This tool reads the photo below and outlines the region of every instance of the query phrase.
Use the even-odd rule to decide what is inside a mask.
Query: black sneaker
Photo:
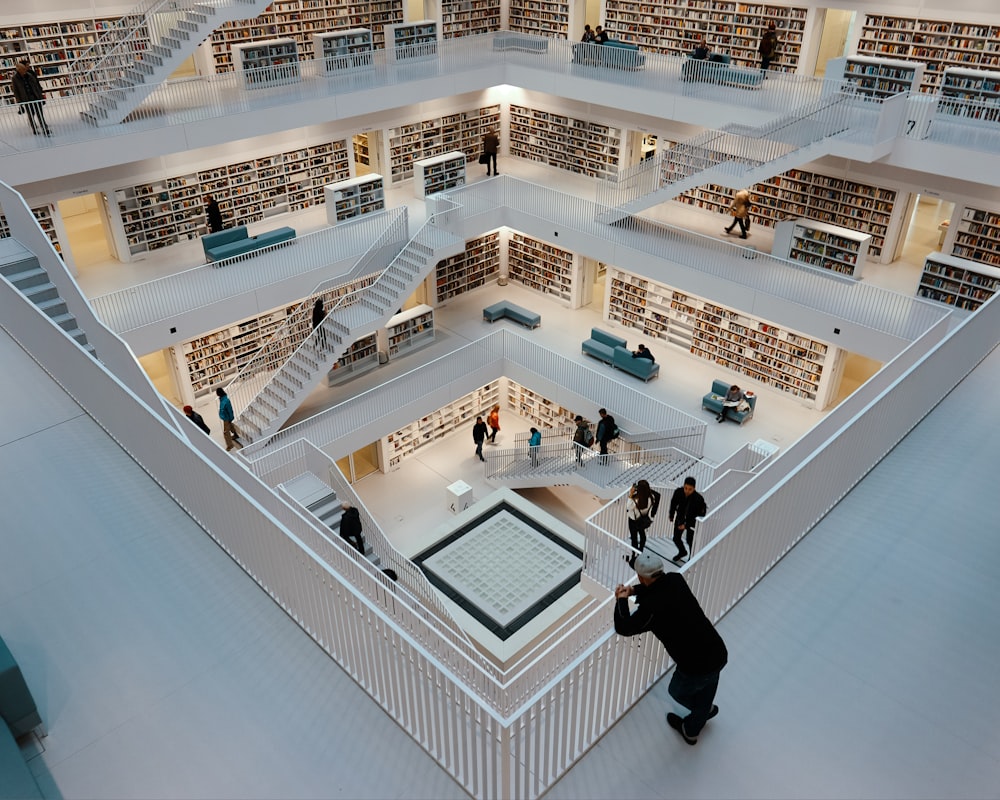
[[[678,555],[670,559],[671,563],[679,567],[685,563],[685,556]]]
[[[713,705],[706,719],[711,719],[718,715],[719,709],[717,705]]]
[[[666,720],[669,726],[679,732],[686,743],[693,746],[697,744],[698,738],[689,736],[684,729],[683,719],[679,716],[669,711],[666,715]]]

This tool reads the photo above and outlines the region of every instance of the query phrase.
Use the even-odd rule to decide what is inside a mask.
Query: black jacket
[[[685,495],[683,487],[678,487],[674,492],[671,499],[669,510],[669,520],[684,524],[687,529],[693,530],[696,526],[698,517],[704,516],[707,512],[707,507],[703,497],[696,491],[689,496]]]
[[[192,410],[190,414],[186,415],[192,422],[206,434],[210,434],[211,430],[204,421],[203,417],[197,412]]]
[[[317,303],[313,305],[312,314],[312,326],[314,330],[322,324],[327,314],[326,310],[322,304]]]
[[[209,228],[211,233],[219,232],[223,230],[223,222],[222,213],[217,201],[214,200],[206,205],[206,214]]]
[[[472,434],[474,442],[478,444],[486,440],[485,439],[487,434],[487,426],[485,422],[477,422],[472,429]]]
[[[15,71],[11,79],[11,89],[17,103],[23,103],[39,101],[44,99],[44,93],[37,77],[33,71],[29,69],[23,76]]]
[[[341,517],[339,533],[341,537],[346,538],[353,536],[361,537],[362,531],[362,526],[358,509],[353,507],[344,510]]]
[[[597,424],[596,436],[597,442],[606,443],[610,441],[614,438],[614,433],[616,426],[615,418],[610,414],[606,414]]]
[[[614,616],[614,626],[617,633],[624,636],[632,636],[648,631],[653,633],[661,642],[680,671],[689,675],[705,675],[721,670],[728,662],[728,653],[723,640],[705,614],[681,574],[672,572],[664,574],[648,586],[638,585],[636,593],[638,608],[630,616],[628,598],[617,599]]]

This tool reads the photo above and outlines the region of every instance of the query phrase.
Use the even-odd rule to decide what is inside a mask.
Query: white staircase
[[[70,79],[77,90],[93,91],[88,110],[80,113],[84,120],[98,126],[118,124],[125,120],[155,88],[169,77],[213,31],[226,22],[256,17],[269,5],[269,0],[146,0],[120,19],[70,66]]]
[[[74,315],[69,311],[66,303],[60,295],[57,287],[51,282],[45,269],[41,267],[36,256],[11,237],[0,241],[0,273],[29,300],[33,303],[89,353],[96,358],[95,348],[89,343],[85,332],[81,330]]]
[[[852,122],[851,106],[859,101],[852,92],[838,92],[814,101],[766,125],[754,126],[734,124],[718,130],[708,130],[660,153],[659,157],[622,172],[614,181],[605,182],[598,188],[598,203],[605,208],[600,217],[601,221],[615,223],[654,205],[667,201],[688,190],[710,183],[738,190],[829,154],[835,137],[850,131]]]
[[[345,296],[328,310],[324,322],[299,344],[288,359],[273,368],[266,367],[266,353],[262,362],[256,359],[226,388],[238,411],[237,425],[248,441],[256,441],[277,431],[356,339],[382,328],[440,260],[464,252],[464,240],[426,223],[418,233],[370,285]],[[252,398],[243,405],[245,396]]]

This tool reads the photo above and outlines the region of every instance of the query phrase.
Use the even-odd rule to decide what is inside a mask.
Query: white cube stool
[[[474,503],[473,490],[471,486],[460,479],[446,488],[446,508],[454,514],[457,514],[466,509]]]

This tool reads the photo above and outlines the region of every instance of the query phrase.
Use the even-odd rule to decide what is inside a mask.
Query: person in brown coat
[[[43,114],[44,94],[37,76],[26,61],[21,61],[16,64],[15,72],[10,81],[11,90],[18,105],[18,114],[26,113],[34,135],[42,133],[46,136],[52,136]]]
[[[733,221],[728,227],[724,229],[727,234],[732,232],[733,227],[738,224],[741,231],[741,238],[746,240],[749,227],[749,216],[751,205],[752,205],[749,190],[744,189],[738,191],[735,195],[730,208],[730,213],[733,217]]]
[[[483,136],[483,151],[487,158],[486,164],[487,168],[487,176],[491,175],[491,164],[492,166],[492,174],[498,175],[497,162],[497,155],[499,147],[499,140],[495,131],[491,129]]]

